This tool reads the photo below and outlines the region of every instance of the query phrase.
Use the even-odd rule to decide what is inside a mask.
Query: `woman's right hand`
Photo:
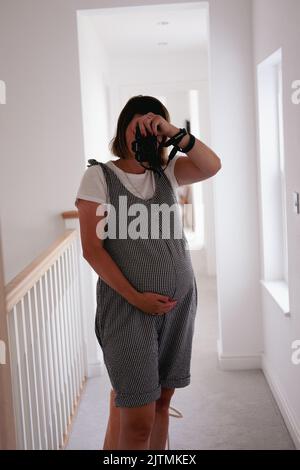
[[[134,302],[134,306],[146,313],[154,315],[163,315],[169,311],[176,306],[178,300],[173,300],[166,296],[159,294],[151,292],[138,292],[136,298]]]

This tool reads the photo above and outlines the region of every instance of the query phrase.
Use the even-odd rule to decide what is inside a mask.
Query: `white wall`
[[[112,118],[115,123],[120,110],[120,105],[125,104],[127,97],[131,95],[134,88],[138,92],[147,92],[152,90],[157,94],[170,94],[170,106],[174,108],[169,111],[175,120],[173,124],[177,124],[177,112],[176,103],[172,100],[171,93],[187,92],[189,84],[199,85],[199,81],[207,82],[208,76],[207,54],[205,50],[199,50],[195,58],[195,53],[175,54],[138,56],[134,57],[123,57],[115,56],[111,58],[111,74],[112,78],[111,87],[111,92],[114,97],[114,101],[112,102],[113,112]],[[178,125],[183,125],[184,123],[179,122]]]
[[[84,13],[79,12],[78,17],[78,36],[80,65],[81,87],[83,117],[84,143],[86,162],[89,158],[93,158],[106,162],[109,122],[108,124],[109,110],[109,88],[111,79],[109,59],[99,37],[98,33],[90,19],[90,17]]]
[[[7,104],[1,105],[0,114],[1,165],[0,184],[0,207],[1,213],[5,279],[6,283],[54,241],[64,230],[64,224],[60,215],[62,211],[73,209],[74,196],[84,165],[77,38],[76,17],[74,9],[62,7],[62,3],[56,0],[50,2],[9,0],[0,2],[0,45],[1,79],[5,81],[7,89]]]
[[[286,173],[287,229],[288,247],[288,270],[290,307],[291,317],[285,316],[277,304],[266,290],[262,286],[262,297],[264,332],[264,352],[263,363],[264,371],[268,378],[296,444],[300,449],[300,366],[293,365],[291,359],[292,350],[291,345],[295,339],[300,339],[300,294],[299,290],[300,282],[299,272],[300,260],[299,242],[300,238],[300,216],[293,213],[292,200],[293,191],[300,191],[300,161],[299,157],[300,139],[300,105],[293,104],[291,100],[292,89],[291,85],[293,81],[300,78],[299,42],[300,34],[300,0],[253,0],[253,11],[254,55],[255,74],[257,65],[278,49],[282,47],[283,95],[284,146]]]
[[[220,332],[219,353],[221,366],[227,368],[259,367],[262,348],[262,334],[259,277],[260,256],[259,248],[256,153],[255,144],[255,126],[252,37],[251,16],[251,2],[247,0],[230,0],[224,1],[210,0],[211,68],[212,134],[212,147],[221,158],[222,168],[215,178],[215,218],[218,298]]]

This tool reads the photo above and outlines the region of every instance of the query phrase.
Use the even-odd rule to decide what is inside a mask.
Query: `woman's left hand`
[[[171,137],[171,136],[176,134],[180,130],[174,126],[161,116],[150,112],[138,118],[137,119],[135,125],[138,123],[143,136],[147,136],[147,130],[151,135]]]

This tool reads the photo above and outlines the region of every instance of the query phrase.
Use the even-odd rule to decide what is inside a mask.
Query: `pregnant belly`
[[[122,240],[110,241],[105,247],[130,283],[140,292],[150,291],[166,295],[172,298],[178,298],[190,289],[193,284],[194,275],[191,263],[189,251],[185,250],[185,245],[183,240],[146,240],[140,239],[138,240]]]

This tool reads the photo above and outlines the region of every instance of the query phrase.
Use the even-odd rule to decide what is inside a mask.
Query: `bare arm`
[[[175,163],[174,172],[177,181],[180,186],[190,184],[207,179],[215,175],[221,168],[221,160],[208,146],[198,139],[196,138],[194,146],[187,154],[187,157],[183,156],[178,158]],[[189,141],[189,137],[185,136],[181,141],[179,145],[183,147],[187,145]],[[177,128],[174,129],[173,135],[177,132]]]
[[[171,309],[175,304],[169,301],[167,297],[159,294],[149,293],[141,293],[134,288],[123,274],[113,259],[103,246],[103,240],[97,237],[96,230],[97,224],[106,216],[96,216],[96,210],[99,204],[94,202],[79,199],[77,205],[79,213],[81,240],[84,257],[97,274],[112,288],[127,300],[131,304],[149,313],[165,313]]]
[[[215,170],[216,169],[207,170],[201,167],[196,166],[196,164],[190,159],[190,155],[187,156],[181,156],[176,160],[174,168],[174,174],[179,185],[180,186],[192,184],[201,181],[208,179],[215,175],[219,171],[221,167]],[[202,144],[205,152],[209,148],[204,145],[206,144]],[[211,161],[207,165],[215,165]],[[202,155],[205,155],[204,151]]]
[[[174,170],[174,174],[179,185],[179,186],[186,185],[207,179],[215,175],[222,167],[220,158],[216,155],[214,151],[197,138],[195,138],[195,143],[191,150],[187,152],[187,156],[178,158],[175,163]],[[146,135],[147,130],[151,134],[158,136],[166,136],[170,138],[177,134],[179,132],[179,128],[168,122],[161,116],[150,113],[146,113],[148,114],[139,118],[135,121],[139,124],[142,134]],[[188,135],[186,135],[179,142],[181,148],[185,148],[188,144],[190,139]]]

